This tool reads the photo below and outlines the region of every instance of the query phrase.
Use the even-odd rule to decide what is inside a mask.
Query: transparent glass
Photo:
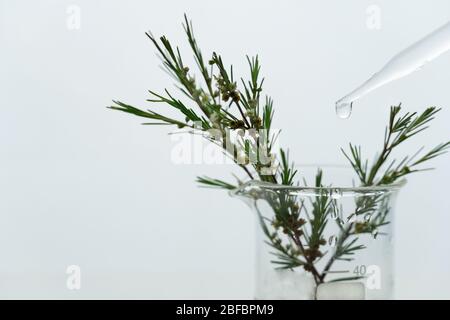
[[[394,203],[399,189],[404,185],[405,180],[394,185],[371,187],[336,187],[325,184],[330,187],[289,187],[255,181],[250,181],[231,193],[243,199],[255,213],[257,224],[255,299],[392,299],[394,286],[393,267],[393,243]],[[335,174],[330,180],[339,180]]]

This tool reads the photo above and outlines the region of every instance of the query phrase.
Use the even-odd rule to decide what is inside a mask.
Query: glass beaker
[[[398,190],[404,185],[405,181],[386,186],[356,187],[324,187],[319,183],[312,187],[296,187],[279,185],[256,181],[249,181],[231,194],[243,198],[255,213],[257,221],[256,276],[255,299],[391,299],[393,295],[393,249],[392,236],[394,212],[394,203]]]

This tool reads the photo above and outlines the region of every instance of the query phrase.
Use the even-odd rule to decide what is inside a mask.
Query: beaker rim
[[[287,191],[291,193],[296,193],[304,195],[308,195],[339,194],[339,196],[373,195],[380,194],[392,193],[396,192],[404,186],[408,180],[403,179],[388,185],[364,186],[326,186],[322,187],[302,186],[290,186],[255,180],[250,180],[242,184],[238,187],[230,191],[230,195],[241,196],[248,196],[253,197],[252,190],[259,189],[269,191]]]

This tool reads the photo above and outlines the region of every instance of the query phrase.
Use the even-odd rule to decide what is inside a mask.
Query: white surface
[[[418,146],[438,143],[449,137],[450,103],[450,55],[443,56],[419,72],[370,94],[357,104],[350,120],[339,120],[334,113],[334,102],[363,81],[397,52],[449,20],[450,1],[233,1],[49,1],[0,0],[0,22],[0,297],[31,298],[251,298],[253,281],[253,219],[245,205],[218,191],[198,189],[193,181],[198,174],[229,177],[231,166],[173,165],[170,161],[171,144],[166,129],[140,126],[140,120],[104,108],[112,98],[143,106],[149,88],[161,91],[173,83],[157,66],[159,62],[143,32],[151,29],[155,35],[166,34],[187,53],[181,25],[183,11],[189,13],[205,56],[213,49],[223,54],[226,63],[234,63],[236,73],[248,72],[244,55],[259,53],[266,78],[265,89],[275,100],[275,126],[283,128],[280,144],[291,147],[291,154],[298,164],[319,163],[345,163],[338,149],[349,142],[364,143],[366,153],[371,155],[380,145],[389,105],[401,102],[410,110],[420,110],[430,105],[443,106],[443,110],[430,131],[402,150],[412,154]],[[450,298],[450,259],[448,182],[450,178],[449,155],[432,163],[439,170],[412,177],[399,198],[397,209],[397,292],[399,298]],[[82,286],[78,292],[66,289],[66,267],[73,264],[81,266]],[[81,29],[71,31],[66,28],[66,8],[73,3],[81,8]],[[381,9],[381,30],[371,30],[366,27],[367,7],[374,4]]]
[[[316,296],[317,300],[365,300],[365,287],[363,283],[359,282],[350,283],[340,282],[335,282],[333,283],[327,283],[321,284],[317,287],[317,291]]]
[[[258,299],[264,299],[269,300],[273,299],[278,300],[310,300],[314,299],[316,285],[312,276],[289,270],[274,270],[270,272],[267,272],[262,280],[261,289],[257,294],[255,298]]]

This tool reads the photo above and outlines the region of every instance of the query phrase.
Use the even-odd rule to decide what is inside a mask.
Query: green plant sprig
[[[407,112],[400,116],[401,105],[391,107],[389,121],[385,131],[385,136],[382,149],[372,165],[369,168],[369,160],[362,161],[361,147],[349,144],[350,154],[341,149],[344,155],[349,161],[359,178],[362,185],[367,186],[391,184],[403,177],[414,172],[428,170],[417,166],[445,153],[450,148],[450,141],[438,145],[417,159],[418,153],[411,157],[406,156],[397,164],[395,159],[388,161],[392,152],[400,145],[419,133],[427,129],[429,122],[433,120],[435,115],[441,110],[435,107],[430,107],[420,114]],[[382,172],[381,168],[389,162],[387,168]]]
[[[187,128],[204,131],[212,129],[220,130],[223,146],[230,145],[236,147],[227,140],[226,130],[247,129],[265,130],[267,138],[263,146],[259,143],[254,145],[247,144],[244,150],[247,158],[259,148],[267,148],[268,158],[273,157],[272,152],[275,136],[270,133],[271,124],[273,117],[273,100],[267,96],[261,113],[260,107],[260,97],[264,80],[259,80],[261,67],[258,57],[247,57],[250,70],[250,80],[246,82],[242,77],[241,80],[244,85],[243,94],[239,89],[234,77],[232,65],[229,73],[220,55],[214,52],[206,64],[193,32],[192,24],[185,14],[183,26],[185,32],[197,66],[207,88],[205,89],[195,80],[195,76],[183,60],[179,48],[172,45],[164,35],[157,39],[150,33],[145,33],[156,48],[165,69],[179,83],[177,87],[180,91],[194,102],[200,113],[193,108],[185,105],[180,99],[176,98],[166,89],[164,95],[149,91],[152,96],[147,102],[158,103],[163,103],[179,111],[185,120],[176,119],[151,110],[144,110],[116,100],[110,108],[138,116],[155,120],[155,122],[147,122],[146,125],[174,125],[180,128]],[[252,170],[248,169],[249,163],[238,164],[252,180],[254,177],[253,170],[261,180],[276,183],[278,178],[273,174],[266,174],[264,170],[268,164],[262,162],[252,163]],[[229,155],[237,162],[237,154]],[[234,104],[235,108],[231,108]]]
[[[185,103],[165,89],[163,94],[150,90],[151,99],[146,100],[153,105],[162,104],[177,112],[177,117],[168,116],[150,109],[138,108],[116,100],[109,108],[146,119],[145,125],[166,125],[189,129],[193,133],[200,131],[205,138],[223,148],[226,154],[244,171],[248,178],[288,186],[297,186],[299,175],[293,163],[289,161],[288,152],[281,148],[278,153],[273,150],[279,132],[273,132],[272,125],[274,113],[273,100],[267,96],[261,100],[264,80],[261,76],[261,66],[258,56],[247,58],[250,71],[249,79],[240,78],[240,87],[235,79],[233,66],[226,67],[221,56],[214,51],[206,63],[194,34],[192,24],[185,14],[183,27],[199,73],[203,80],[197,82],[195,74],[184,61],[178,47],[173,46],[164,35],[158,39],[150,33],[145,33],[156,48],[164,68],[176,81],[178,90],[189,99],[189,103]],[[260,216],[261,226],[275,257],[273,261],[277,268],[290,269],[301,267],[312,274],[316,283],[322,283],[336,260],[350,261],[355,253],[366,248],[358,242],[360,234],[370,233],[388,224],[386,219],[389,208],[382,208],[382,199],[376,196],[356,204],[356,210],[349,217],[357,217],[369,213],[374,215],[370,221],[360,222],[349,222],[340,226],[340,232],[334,251],[321,272],[316,265],[325,255],[323,247],[327,244],[324,233],[334,206],[330,195],[324,193],[312,200],[312,212],[307,211],[305,204],[284,189],[266,197],[274,213],[272,220]],[[363,186],[388,185],[411,173],[426,170],[422,165],[432,159],[445,153],[450,147],[450,141],[438,145],[420,156],[421,150],[411,157],[406,156],[399,163],[391,159],[393,151],[401,144],[426,129],[440,109],[430,107],[420,114],[407,112],[401,116],[400,106],[391,107],[389,121],[385,133],[382,150],[371,164],[363,158],[360,146],[349,144],[350,152],[341,151],[350,163]],[[243,183],[239,178],[236,185],[222,180],[203,176],[196,179],[201,186],[230,190],[236,190]],[[228,139],[227,130],[252,130],[265,132],[264,139],[244,139],[236,144]],[[247,160],[257,154],[257,162],[240,161],[237,147],[241,147]],[[279,160],[273,171],[273,163],[265,161],[258,153],[262,148],[266,151],[267,158]],[[323,172],[319,170],[316,176],[315,186],[322,189]],[[213,129],[219,132],[219,139],[213,139],[206,132]],[[233,151],[226,149],[231,144]],[[350,279],[347,277],[331,281]]]

